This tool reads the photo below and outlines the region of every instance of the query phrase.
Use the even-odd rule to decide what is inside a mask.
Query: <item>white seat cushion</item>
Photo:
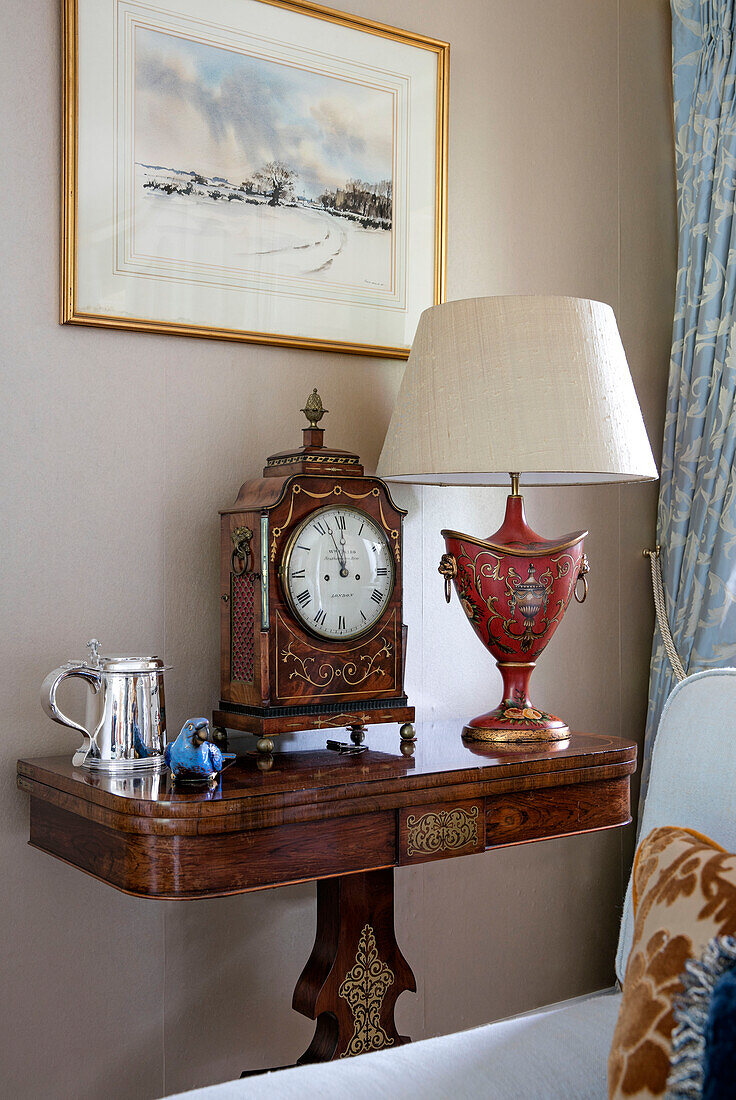
[[[341,1061],[301,1067],[178,1094],[188,1100],[305,1100],[315,1097],[325,1100],[486,1100],[602,1100],[607,1096],[606,1063],[622,995],[607,991],[478,1028]]]

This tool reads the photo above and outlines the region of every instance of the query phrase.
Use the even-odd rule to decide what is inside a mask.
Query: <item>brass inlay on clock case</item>
[[[310,462],[320,464],[343,466],[356,466],[360,464],[357,456],[337,456],[328,454],[324,456],[314,455],[310,457]],[[267,467],[272,468],[289,465],[293,464],[293,458],[289,456],[283,457],[272,457],[267,460]]]

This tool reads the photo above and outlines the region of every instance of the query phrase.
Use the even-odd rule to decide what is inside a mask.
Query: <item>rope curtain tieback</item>
[[[660,559],[661,548],[658,544],[654,550],[644,549],[643,555],[648,556],[650,560],[653,595],[658,626],[671,668],[678,682],[685,679],[687,675],[676,649],[669,624],[666,605],[666,598],[663,584]]]

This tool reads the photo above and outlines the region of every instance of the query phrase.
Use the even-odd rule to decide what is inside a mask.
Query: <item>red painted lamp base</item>
[[[579,582],[583,579],[586,596],[588,564],[582,549],[586,531],[580,531],[548,541],[531,529],[526,521],[522,497],[518,494],[518,474],[511,474],[512,492],[508,498],[503,525],[486,541],[451,530],[442,530],[446,548],[438,569],[445,579],[445,597],[449,603],[453,583],[470,624],[486,648],[495,658],[503,679],[503,697],[497,708],[468,722],[462,734],[467,741],[511,743],[558,742],[569,737],[569,727],[559,718],[534,707],[529,696],[528,683],[537,659],[556,630]]]
[[[569,728],[560,718],[534,707],[529,697],[528,688],[530,677],[536,662],[530,661],[522,663],[496,662],[503,679],[503,700],[495,709],[468,722],[463,730],[463,739],[470,741],[516,743],[563,740],[569,737]]]

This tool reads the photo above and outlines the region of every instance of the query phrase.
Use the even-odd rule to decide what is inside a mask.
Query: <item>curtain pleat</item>
[[[736,101],[735,0],[672,0],[675,149],[679,235],[675,310],[661,470],[657,528],[672,634],[687,673],[736,663],[736,479],[733,466],[736,452],[736,217]],[[646,790],[652,746],[662,708],[675,683],[658,629],[653,640],[643,771],[642,795]]]

